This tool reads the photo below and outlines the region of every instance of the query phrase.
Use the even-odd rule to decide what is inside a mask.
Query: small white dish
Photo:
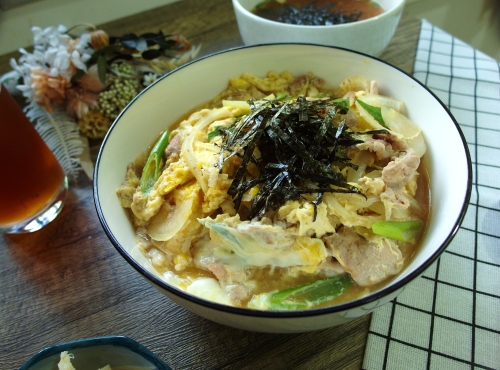
[[[386,11],[380,15],[364,20],[350,23],[328,26],[316,26],[294,25],[271,21],[255,15],[250,11],[263,0],[232,0],[239,29],[245,45],[268,43],[295,42],[313,43],[340,47],[364,53],[373,56],[379,56],[389,43],[394,34],[400,19],[406,0],[378,0],[377,3]]]
[[[94,179],[94,198],[99,218],[107,235],[118,251],[146,280],[175,302],[201,316],[222,324],[253,331],[290,333],[323,329],[344,323],[367,314],[396,297],[406,285],[420,275],[438,258],[455,235],[464,216],[470,197],[472,179],[471,160],[464,137],[453,117],[441,101],[422,84],[397,68],[369,56],[333,47],[307,44],[266,44],[223,51],[200,59],[178,68],[151,85],[136,97],[117,118],[104,140],[97,160]],[[135,247],[135,233],[116,195],[116,189],[123,182],[128,164],[136,159],[157,137],[162,130],[175,123],[188,112],[206,102],[226,89],[229,79],[247,72],[263,77],[270,71],[281,72],[286,70],[296,77],[311,71],[317,76],[325,79],[329,85],[336,86],[347,77],[361,75],[370,80],[377,80],[380,93],[403,100],[410,118],[422,128],[429,149],[424,157],[429,173],[432,192],[431,201],[430,224],[420,249],[407,268],[384,288],[360,299],[336,306],[308,310],[288,311],[261,311],[222,305],[193,296],[168,284]]]

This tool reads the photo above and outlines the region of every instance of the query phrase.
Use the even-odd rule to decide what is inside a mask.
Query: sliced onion
[[[210,111],[206,116],[202,118],[195,124],[187,137],[183,142],[181,150],[181,154],[184,158],[193,175],[201,186],[203,192],[206,193],[208,190],[208,186],[202,177],[201,172],[197,169],[198,161],[194,151],[193,144],[198,132],[202,130],[215,121],[227,118],[232,116],[231,112],[224,108],[220,109],[215,109]]]
[[[372,158],[371,154],[367,151],[361,151],[353,163],[358,166],[357,170],[352,169],[354,168],[349,168],[347,174],[347,182],[353,182],[357,183],[362,176],[363,176],[366,169]]]
[[[165,203],[157,214],[152,219],[149,225],[148,230],[149,235],[154,239],[160,241],[166,241],[172,238],[175,234],[181,230],[192,211],[193,199],[186,199],[172,207],[167,203]]]
[[[371,129],[375,130],[379,130],[386,129],[386,127],[382,126],[379,122],[375,120],[371,114],[356,101],[355,104],[361,117],[367,122]]]
[[[382,107],[391,108],[401,113],[404,108],[404,102],[390,97],[374,94],[367,94],[358,98],[368,104],[377,107]]]
[[[245,101],[237,101],[223,100],[222,102],[222,106],[225,107],[230,107],[239,108],[243,110],[244,112],[244,114],[250,113],[251,111],[249,104]]]
[[[385,209],[384,204],[380,201],[378,202],[376,202],[370,205],[369,209],[381,215],[385,215]]]
[[[427,149],[427,148],[422,132],[419,132],[418,134],[411,138],[406,139],[407,142],[409,147],[412,148],[418,153],[419,157],[422,157],[425,153]]]
[[[364,77],[362,76],[353,76],[346,79],[340,83],[340,87],[344,92],[355,91],[362,91],[369,92],[370,90],[370,84],[368,80]]]
[[[391,108],[382,107],[381,110],[382,117],[388,129],[397,133],[402,134],[405,139],[411,138],[415,136],[421,132],[421,128],[404,115]]]
[[[226,100],[222,100],[222,106],[225,107],[230,107],[239,108],[245,110],[244,114],[250,113],[251,111],[250,105],[249,105],[247,101]],[[270,94],[262,99],[263,100],[256,100],[254,103],[255,105],[259,105],[266,102],[266,100],[273,100],[276,98],[274,94]]]

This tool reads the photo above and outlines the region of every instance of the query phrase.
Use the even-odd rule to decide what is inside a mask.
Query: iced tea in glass
[[[9,233],[26,233],[38,230],[55,219],[62,209],[67,193],[67,179],[61,165],[6,88],[0,84],[0,232]]]

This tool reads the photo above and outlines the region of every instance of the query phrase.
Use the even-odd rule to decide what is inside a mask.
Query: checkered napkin
[[[447,105],[458,122],[466,138],[471,155],[474,173],[472,195],[466,216],[456,236],[441,257],[420,277],[415,280],[392,302],[379,308],[373,313],[363,365],[365,370],[436,369],[500,369],[500,70],[498,62],[438,28],[423,19],[414,69],[414,77],[426,85]]]

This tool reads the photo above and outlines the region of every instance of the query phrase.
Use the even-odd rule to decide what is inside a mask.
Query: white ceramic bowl
[[[368,54],[374,56],[379,56],[391,40],[398,24],[405,4],[405,0],[376,0],[379,5],[386,11],[380,15],[369,19],[351,23],[328,26],[312,26],[294,25],[271,21],[255,15],[250,11],[263,0],[232,0],[238,25],[243,41],[247,45],[266,43],[299,42],[320,44],[340,47]]]
[[[243,329],[266,332],[297,332],[321,329],[341,324],[369,313],[378,306],[388,302],[404,289],[405,285],[417,277],[438,258],[457,231],[469,201],[471,185],[471,161],[464,138],[456,122],[444,105],[426,87],[403,72],[377,59],[343,49],[309,44],[273,44],[244,47],[225,51],[192,62],[173,71],[150,86],[135,98],[117,118],[104,140],[97,160],[94,181],[94,197],[98,214],[105,231],[119,253],[150,283],[175,302],[201,316],[219,323]],[[371,80],[377,80],[380,93],[402,99],[406,104],[409,117],[423,128],[428,147],[424,158],[429,171],[432,191],[430,225],[420,250],[406,269],[385,288],[355,301],[331,307],[289,312],[267,312],[226,306],[192,296],[169,285],[152,269],[142,255],[133,252],[135,245],[133,229],[114,192],[124,179],[127,165],[138,157],[165,127],[174,123],[187,112],[209,100],[227,87],[228,80],[246,71],[262,77],[270,70],[278,72],[286,70],[297,76],[311,71],[317,76],[325,78],[332,86],[353,75],[362,75]]]

